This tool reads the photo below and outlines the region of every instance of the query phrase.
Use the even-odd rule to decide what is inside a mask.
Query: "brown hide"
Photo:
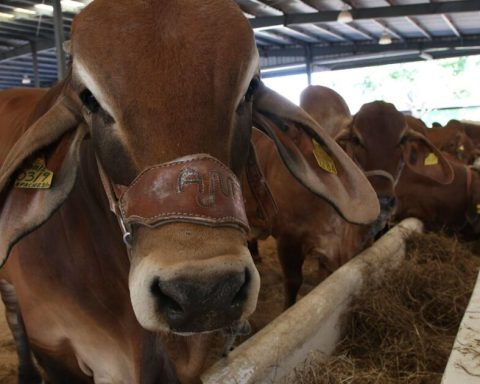
[[[161,3],[126,0],[117,1],[114,8],[108,0],[95,0],[75,19],[72,35],[73,70],[57,88],[42,96],[43,91],[22,91],[18,103],[14,97],[0,95],[0,138],[12,134],[1,151],[0,188],[1,260],[5,260],[12,246],[11,257],[0,272],[3,277],[15,286],[29,341],[40,363],[53,382],[92,382],[92,375],[99,382],[126,383],[178,383],[163,343],[157,340],[153,331],[169,330],[167,315],[160,304],[150,306],[150,331],[140,325],[138,317],[147,316],[145,311],[134,314],[133,305],[164,298],[161,294],[154,298],[152,286],[167,282],[172,286],[191,283],[194,299],[187,298],[198,314],[185,319],[186,328],[193,325],[200,331],[229,326],[233,320],[245,320],[255,307],[259,284],[258,275],[246,248],[244,231],[228,227],[173,223],[157,228],[136,228],[129,258],[116,217],[111,213],[97,169],[97,157],[113,182],[129,184],[142,169],[189,154],[208,153],[240,175],[245,165],[250,137],[252,102],[246,95],[249,84],[257,72],[258,58],[250,26],[234,2],[211,0],[202,3],[167,1]],[[38,155],[45,156],[47,168],[54,172],[52,187],[44,190],[21,190],[12,186],[16,176]],[[190,356],[184,357],[178,373],[183,382],[198,381],[198,371],[205,356],[204,350],[189,369]],[[217,298],[226,291],[239,296],[237,301],[222,305]],[[134,283],[144,289],[136,298],[132,298],[132,274],[140,276]],[[213,302],[218,304],[200,321],[202,308]],[[228,30],[221,25],[211,28],[219,13]],[[109,33],[117,35],[115,40],[104,40]],[[238,46],[234,52],[225,50],[234,43]],[[228,320],[223,316],[236,304]],[[185,343],[180,335],[176,344]]]
[[[407,217],[416,217],[422,220],[431,228],[449,227],[466,235],[472,235],[480,233],[478,205],[480,201],[480,172],[466,166],[453,158],[449,162],[454,172],[454,179],[449,185],[441,185],[407,170],[403,173],[395,190],[398,200],[398,206],[396,212],[396,219],[400,220]]]
[[[409,127],[411,129],[421,134],[425,135],[428,130],[428,128],[424,122],[420,119],[413,116],[407,115],[405,115],[405,120]]]
[[[278,208],[278,212],[271,222],[271,227],[259,229],[253,226],[252,238],[262,238],[270,234],[276,238],[278,254],[284,275],[285,295],[285,307],[289,307],[295,303],[298,291],[303,281],[302,267],[306,257],[312,257],[318,260],[321,275],[325,277],[349,260],[367,244],[371,238],[369,226],[355,225],[344,220],[333,207],[324,200],[319,198],[306,189],[298,182],[291,180],[291,176],[279,157],[271,140],[260,132],[253,130],[253,139],[263,173]],[[251,196],[247,193],[247,213],[253,224],[258,214],[256,205]]]
[[[254,93],[258,79],[258,59],[253,32],[235,2],[226,0],[145,2],[140,0],[117,0],[114,8],[109,0],[95,0],[76,17],[72,30],[72,68],[65,80],[42,97],[31,110],[28,94],[22,103],[26,113],[12,117],[17,111],[6,107],[0,117],[0,136],[7,132],[24,132],[3,149],[0,173],[0,257],[3,262],[11,254],[0,274],[16,288],[27,336],[37,358],[51,380],[71,383],[92,381],[120,383],[176,383],[197,382],[208,348],[199,334],[185,339],[181,335],[225,328],[245,321],[255,308],[260,281],[246,246],[246,230],[205,221],[200,224],[173,221],[152,227],[133,222],[128,246],[123,242],[120,226],[104,194],[110,184],[115,192],[125,190],[142,171],[188,155],[209,154],[232,170],[236,177],[243,174],[248,154],[252,116],[271,134],[291,171],[317,193],[325,193],[352,221],[371,222],[379,208],[363,175],[331,139],[300,109],[262,86]],[[51,187],[44,190],[19,190],[12,185],[17,175],[37,156],[44,156],[48,168],[55,173]],[[339,175],[329,176],[313,167],[312,137],[338,162]],[[200,194],[208,190],[214,197],[208,201],[215,205],[215,195],[224,192],[217,182],[198,177],[194,168],[188,168],[186,184]],[[158,332],[174,332],[174,348],[155,337]],[[351,200],[365,204],[358,209],[349,211]],[[105,170],[105,188],[99,178],[99,168]],[[304,147],[311,149],[306,160],[301,152]],[[154,190],[152,183],[142,187]],[[235,202],[243,201],[237,194]]]
[[[473,164],[474,161],[478,154],[473,141],[467,134],[464,126],[460,121],[454,120],[450,120],[445,127],[426,129],[424,134],[434,145],[442,151],[450,154],[465,164]]]
[[[372,178],[372,184],[379,195],[388,195],[392,193],[392,186],[405,168],[409,168],[414,172],[439,183],[448,184],[453,179],[453,172],[443,155],[421,134],[409,128],[405,118],[392,104],[381,101],[364,104],[354,117],[351,126],[336,138],[339,142],[364,171],[379,171],[389,173],[392,182],[385,187]],[[437,159],[437,163],[430,165],[425,165],[425,161],[432,152]]]
[[[323,86],[313,85],[308,87],[300,94],[300,106],[318,123],[324,128],[331,137],[336,137],[345,127],[351,121],[351,114],[348,106],[342,96],[332,89]]]
[[[0,116],[2,116],[2,124],[12,127],[18,128],[8,130],[0,131],[0,165],[4,162],[6,156],[10,149],[23,133],[28,126],[27,124],[22,126],[16,123],[29,117],[34,111],[38,102],[45,94],[47,90],[31,89],[11,89],[0,93]]]
[[[462,124],[466,133],[473,142],[476,148],[480,148],[480,123],[476,122],[464,121],[462,121]]]
[[[163,344],[152,342],[155,336],[141,328],[132,311],[127,283],[129,267],[128,259],[115,217],[109,213],[108,205],[96,169],[96,161],[88,139],[82,146],[75,143],[78,153],[66,157],[81,159],[77,178],[69,197],[48,222],[26,237],[13,248],[12,256],[0,272],[0,277],[5,278],[15,286],[24,322],[33,351],[50,379],[54,381],[63,380],[70,382],[91,382],[90,376],[94,371],[96,378],[121,383],[146,382],[176,382],[176,376],[165,354]],[[57,161],[55,153],[48,157],[47,166],[55,172],[56,180],[70,177],[69,173],[76,173],[69,165],[70,160],[63,162],[61,171],[55,165]],[[14,195],[9,195],[13,205],[21,203],[18,194],[22,194],[29,198],[27,190],[14,189]],[[21,115],[27,121],[29,116],[21,111],[12,110],[19,122]],[[9,116],[4,112],[0,131],[3,135],[12,125],[3,126],[3,117]],[[98,359],[102,361],[103,369],[94,368]],[[47,211],[47,206],[33,200],[32,206],[39,204]],[[1,211],[5,215],[9,208],[8,203]],[[6,221],[15,222],[12,217],[7,216]],[[36,200],[40,199],[39,194],[34,194]],[[40,97],[46,92],[38,91]],[[10,216],[16,215],[13,208]],[[57,152],[65,154],[64,149]]]
[[[273,91],[261,87],[256,95],[253,122],[256,127],[266,133],[273,141],[281,159],[292,175],[310,191],[330,202],[347,221],[359,224],[365,224],[373,222],[378,217],[379,209],[378,202],[373,190],[362,173],[336,143],[307,113]],[[319,166],[314,153],[314,140],[320,149],[323,159],[328,158],[328,163],[334,165],[334,170]]]
[[[322,276],[326,276],[343,264],[365,246],[371,237],[370,227],[352,224],[344,220],[334,208],[324,200],[318,198],[299,183],[290,181],[288,173],[276,151],[271,140],[260,133],[254,131],[253,138],[263,172],[278,208],[278,212],[268,227],[256,227],[258,208],[247,190],[247,212],[253,227],[252,238],[261,238],[271,234],[276,238],[279,258],[285,278],[285,307],[292,305],[295,301],[299,289],[302,283],[302,265],[307,256],[317,258]],[[339,94],[325,87],[308,87],[302,94],[302,106],[323,129],[323,121],[327,122],[326,131],[330,134],[339,131],[350,118],[348,107]],[[358,181],[352,188],[359,188],[368,182],[364,179]],[[355,210],[356,202],[350,201],[349,209]],[[306,158],[311,149],[303,148]]]

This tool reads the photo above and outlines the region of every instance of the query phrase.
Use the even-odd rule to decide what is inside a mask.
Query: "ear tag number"
[[[41,158],[37,158],[30,166],[22,170],[15,180],[15,187],[19,188],[40,189],[47,189],[51,186],[54,173],[46,168],[45,159]]]
[[[430,152],[427,157],[426,157],[424,161],[424,165],[429,166],[438,164],[438,157],[432,152]]]
[[[337,170],[335,164],[333,160],[324,150],[318,142],[314,139],[312,139],[313,147],[313,153],[320,168],[321,168],[329,173],[336,174],[337,174]]]
[[[458,150],[463,152],[464,150],[464,146],[462,145],[461,144],[458,148]]]

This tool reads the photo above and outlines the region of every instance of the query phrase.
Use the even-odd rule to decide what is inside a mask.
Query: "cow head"
[[[248,153],[253,114],[275,142],[291,172],[314,193],[333,196],[329,199],[353,222],[370,222],[377,216],[378,210],[362,175],[333,141],[315,130],[315,125],[300,109],[264,87],[259,80],[258,59],[253,33],[237,5],[226,0],[153,2],[136,0],[118,0],[113,8],[108,0],[95,0],[74,21],[70,47],[72,58],[71,74],[50,94],[52,106],[41,113],[11,150],[0,169],[1,228],[0,249],[3,264],[13,244],[44,223],[66,199],[74,185],[81,156],[86,156],[80,149],[82,142],[92,150],[97,184],[102,180],[107,195],[128,243],[131,262],[129,284],[133,309],[142,326],[151,330],[169,330],[180,333],[203,332],[222,328],[246,319],[255,309],[259,287],[259,277],[246,246],[247,223],[238,179],[244,171]],[[14,178],[40,151],[45,158],[46,167],[56,173],[50,189],[26,191],[14,188]],[[330,174],[322,180],[296,147],[295,139],[312,147],[312,138],[335,161],[341,178]],[[365,203],[363,207],[352,212],[349,208],[349,198]]]
[[[473,164],[473,163],[478,155],[478,152],[473,141],[466,133],[463,123],[457,120],[450,120],[445,127],[436,129],[438,137],[438,143],[432,140],[432,143],[436,145],[439,149],[452,155],[465,164]],[[442,138],[442,132],[445,132]],[[428,135],[429,139],[430,135]]]
[[[397,110],[393,104],[380,101],[376,101],[363,105],[354,117],[350,126],[336,137],[337,141],[366,173],[379,197],[382,211],[391,212],[395,204],[394,188],[399,179],[404,167],[410,168],[413,172],[443,184],[449,184],[453,178],[453,172],[449,164],[439,150],[435,147],[421,134],[408,127],[404,115]]]

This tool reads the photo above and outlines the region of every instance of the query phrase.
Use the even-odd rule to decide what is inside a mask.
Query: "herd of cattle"
[[[278,255],[285,278],[285,307],[293,305],[302,282],[302,265],[306,257],[318,259],[320,269],[326,276],[361,251],[390,224],[408,217],[418,217],[431,229],[448,228],[469,239],[480,233],[480,168],[473,164],[480,155],[480,123],[451,121],[444,127],[428,128],[422,120],[399,112],[393,104],[382,101],[376,101],[363,105],[353,117],[344,99],[333,90],[322,86],[309,86],[302,92],[300,104],[337,142],[364,172],[377,194],[381,211],[376,221],[369,226],[352,224],[347,221],[327,202],[316,197],[299,184],[288,182],[289,175],[276,152],[271,140],[261,133],[254,131],[253,138],[264,174],[278,208],[278,214],[271,220],[269,227],[263,226],[262,231],[252,232],[251,253],[259,259],[256,239],[272,235],[277,239]]]
[[[215,330],[240,333],[256,306],[261,281],[246,242],[254,250],[256,240],[274,235],[285,280],[285,307],[294,304],[301,283],[304,257],[315,257],[327,275],[371,243],[389,222],[413,215],[432,225],[449,226],[469,236],[480,231],[480,174],[472,164],[480,147],[480,126],[453,121],[440,128],[428,128],[419,120],[402,114],[391,104],[379,101],[366,104],[353,117],[341,96],[326,87],[309,87],[303,92],[300,108],[272,91],[259,80],[259,61],[252,30],[235,3],[226,0],[153,2],[118,0],[113,8],[108,0],[95,0],[74,21],[68,50],[73,60],[68,76],[52,89],[13,89],[0,93],[0,263],[0,291],[19,356],[19,383],[41,383],[37,362],[51,383],[199,383]]]

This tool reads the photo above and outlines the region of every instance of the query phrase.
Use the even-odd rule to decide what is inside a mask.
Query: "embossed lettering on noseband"
[[[141,173],[123,193],[119,198],[118,205],[122,220],[127,226],[134,223],[154,227],[167,223],[176,222],[192,222],[214,226],[234,226],[248,231],[248,226],[240,184],[235,174],[220,161],[206,154],[198,154],[184,157],[174,161],[149,167]]]
[[[231,176],[225,175],[215,170],[208,171],[208,175],[202,175],[198,170],[191,168],[184,168],[179,174],[177,184],[177,193],[185,193],[187,186],[193,184],[198,186],[197,203],[202,207],[211,207],[216,204],[217,201],[216,196],[218,190],[227,198],[235,198],[236,186],[237,181]],[[209,192],[205,194],[207,187]]]

